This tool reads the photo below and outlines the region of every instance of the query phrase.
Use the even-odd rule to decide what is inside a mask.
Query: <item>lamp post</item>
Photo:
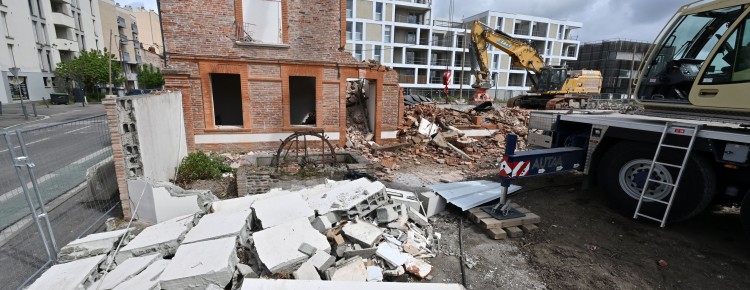
[[[8,69],[14,77],[14,85],[19,95],[19,98],[21,102],[22,111],[25,119],[28,120],[28,116],[26,108],[24,103],[23,102],[23,95],[21,94],[21,90],[19,86],[18,79],[18,75],[20,71],[20,68],[16,67],[12,67]]]

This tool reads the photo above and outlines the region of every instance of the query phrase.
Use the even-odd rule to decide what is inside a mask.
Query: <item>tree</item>
[[[137,78],[140,86],[146,89],[161,88],[165,82],[162,74],[159,69],[150,64],[144,64],[139,70]]]
[[[93,50],[85,50],[81,51],[80,55],[71,60],[58,63],[55,72],[56,78],[64,80],[65,84],[66,90],[70,91],[74,85],[82,86],[85,92],[95,93],[97,85],[108,84],[110,75],[109,62],[116,56],[106,51],[101,51]],[[123,83],[125,79],[122,75],[122,67],[114,62],[111,68],[111,72],[113,85],[119,85]]]

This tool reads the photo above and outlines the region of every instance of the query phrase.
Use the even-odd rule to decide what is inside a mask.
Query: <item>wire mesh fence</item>
[[[94,117],[2,134],[4,139],[0,140],[0,146],[7,146],[0,153],[0,227],[0,271],[8,274],[0,275],[0,289],[15,289],[34,279],[39,271],[54,263],[59,247],[99,229],[108,216],[119,215],[115,210],[118,204],[117,185],[110,139],[105,114]]]

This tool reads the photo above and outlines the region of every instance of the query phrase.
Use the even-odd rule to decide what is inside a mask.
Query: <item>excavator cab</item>
[[[561,90],[566,81],[568,77],[567,68],[558,66],[546,66],[541,68],[539,73],[537,77],[535,90],[539,92],[557,91]]]

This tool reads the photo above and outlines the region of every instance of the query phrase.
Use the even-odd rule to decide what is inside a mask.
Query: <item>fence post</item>
[[[32,103],[32,110],[35,117],[39,117],[38,116],[36,108],[35,103]]]
[[[13,163],[15,169],[22,189],[28,205],[32,216],[43,244],[48,255],[48,261],[54,261],[56,254],[51,250],[46,237],[39,221],[39,215],[37,215],[36,209],[33,204],[31,197],[28,191],[27,184],[24,177],[23,172],[19,167],[24,166],[18,163],[21,159],[25,160],[25,156],[21,157],[17,157],[12,143],[9,135],[5,133],[5,138]]]

